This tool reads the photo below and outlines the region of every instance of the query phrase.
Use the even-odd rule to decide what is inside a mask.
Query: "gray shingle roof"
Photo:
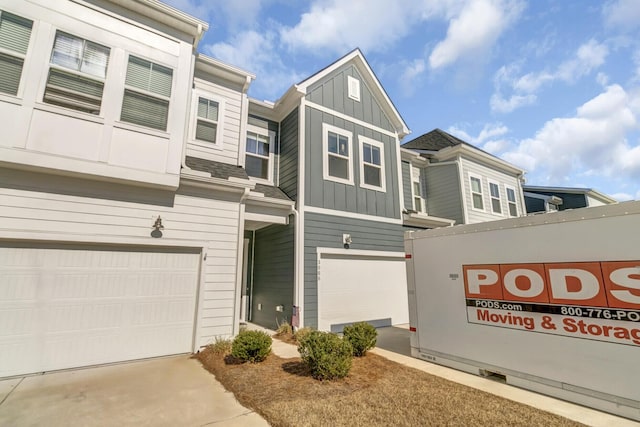
[[[403,148],[412,149],[423,150],[438,151],[445,148],[463,144],[470,145],[464,141],[437,128],[416,138],[402,145]]]
[[[209,173],[215,178],[226,179],[231,177],[243,179],[249,179],[245,169],[239,166],[231,165],[226,163],[218,162],[210,160],[187,156],[185,163],[188,167],[194,170]],[[261,184],[255,184],[255,192],[263,193],[266,197],[284,200],[291,200],[279,187]]]

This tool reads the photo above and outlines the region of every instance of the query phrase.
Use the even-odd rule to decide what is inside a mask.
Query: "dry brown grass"
[[[283,359],[272,354],[263,362],[258,364],[227,364],[221,355],[206,350],[196,355],[204,367],[215,375],[228,391],[232,391],[240,403],[262,415],[272,426],[519,426],[579,426],[580,424],[555,415],[434,376],[396,363],[377,355],[369,353],[364,357],[354,359],[352,369],[348,377],[339,381],[323,382],[313,379],[300,359]]]

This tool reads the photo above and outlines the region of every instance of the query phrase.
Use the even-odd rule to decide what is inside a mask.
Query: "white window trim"
[[[504,216],[505,212],[504,213],[504,208],[502,204],[501,191],[500,186],[498,182],[492,180],[488,180],[489,192],[489,199],[491,207],[491,213],[495,215],[497,215]],[[496,212],[493,207],[493,201],[495,198],[491,193],[491,184],[495,185],[497,187],[498,191],[498,197],[497,199],[500,205],[501,212]],[[506,196],[506,192],[505,190],[505,194]]]
[[[425,200],[421,194],[416,195],[414,191],[414,183],[418,183],[422,193],[422,182],[421,184],[420,176],[416,177],[413,171],[414,166],[410,161],[409,165],[410,169],[411,191],[412,196],[411,200],[412,204],[412,208],[417,212],[426,213],[426,207]],[[421,210],[416,209],[415,202],[415,198],[420,198],[421,202]]]
[[[322,129],[323,161],[323,179],[326,180],[354,186],[353,165],[353,136],[352,132],[324,123],[323,122]],[[349,179],[343,179],[329,175],[329,171],[328,158],[329,154],[328,147],[328,132],[332,132],[347,138],[349,148],[348,167]]]
[[[505,212],[505,214],[512,218],[514,218],[519,217],[520,213],[518,208],[518,204],[517,199],[518,198],[517,194],[515,187],[506,184],[504,185],[505,189],[505,196],[507,203],[507,212]],[[512,202],[509,201],[507,189],[511,189],[512,190],[514,194],[515,200]],[[516,216],[511,215],[509,207],[510,203],[514,203],[516,210]]]
[[[478,175],[468,174],[468,179],[470,194],[470,201],[472,210],[482,212],[486,212],[486,200],[484,199],[483,182],[482,177]],[[480,194],[482,199],[483,209],[476,208],[473,201],[473,194]],[[480,193],[474,193],[473,188],[472,181],[472,177],[480,181]]]
[[[360,102],[361,88],[361,82],[357,79],[351,75],[347,76],[348,96],[351,99],[355,101]],[[352,90],[352,87],[357,87],[357,90]]]
[[[33,46],[35,34],[37,31],[38,22],[34,19],[25,15],[21,12],[19,13],[11,12],[5,9],[0,9],[0,10],[20,17],[31,21],[32,25],[26,54],[19,53],[5,48],[0,48],[0,52],[6,55],[18,58],[23,61],[23,66],[18,85],[18,89],[16,95],[5,93],[0,93],[0,100],[4,100],[13,103],[23,98],[23,94],[25,87],[25,70],[31,65],[28,63],[34,49]],[[2,14],[0,11],[0,17]]]
[[[189,125],[189,143],[205,148],[223,149],[224,144],[223,139],[225,112],[226,105],[224,99],[214,94],[201,90],[197,89],[193,91],[193,95],[191,110],[191,117]],[[198,109],[199,98],[203,98],[218,103],[218,117],[216,135],[216,142],[214,143],[209,142],[196,139],[196,128],[198,117],[197,113]]]
[[[245,148],[245,166],[246,164],[246,155],[262,158],[262,157],[246,152],[246,138],[249,131],[265,137],[269,138],[269,149],[267,179],[251,176],[249,176],[250,181],[263,184],[273,185],[274,165],[275,132],[253,125],[247,124],[243,141]]]
[[[360,187],[381,192],[386,192],[385,160],[384,143],[359,135],[358,137],[359,147],[359,157],[360,183]],[[365,143],[379,148],[380,152],[380,170],[381,186],[375,186],[364,182],[364,169],[365,165],[363,153],[363,146]]]

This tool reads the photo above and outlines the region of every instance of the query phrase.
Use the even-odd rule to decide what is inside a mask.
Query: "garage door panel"
[[[394,324],[408,323],[408,308],[406,282],[406,274],[404,257],[350,256],[322,255],[318,275],[318,327],[323,330],[331,330],[331,325],[341,325],[361,321],[376,321]]]
[[[56,247],[28,248],[17,244],[4,246],[0,243],[0,377],[188,352],[192,349],[200,257],[198,253],[190,253],[142,249],[82,247]]]

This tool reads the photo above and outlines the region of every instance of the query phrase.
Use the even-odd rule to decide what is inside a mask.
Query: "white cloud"
[[[501,123],[486,123],[476,137],[471,135],[463,129],[455,125],[448,128],[446,131],[471,144],[488,152],[496,155],[509,148],[511,144],[509,140],[504,138],[499,138],[509,133],[509,129]]]
[[[505,159],[535,173],[539,183],[561,185],[568,183],[569,177],[577,174],[606,177],[640,179],[640,145],[629,143],[627,136],[638,130],[638,118],[640,114],[640,93],[627,93],[621,86],[613,84],[607,87],[605,91],[576,109],[576,114],[572,117],[551,119],[531,138],[520,141],[515,149],[504,154]]]
[[[403,91],[406,95],[410,95],[414,91],[417,79],[425,72],[426,66],[424,59],[417,59],[403,65],[403,71],[400,77],[400,83]]]
[[[261,92],[273,98],[280,96],[290,86],[303,77],[295,72],[290,68],[286,66],[282,60],[276,53],[275,45],[277,37],[276,33],[272,31],[261,33],[253,31],[246,31],[237,34],[228,42],[222,42],[202,47],[204,52],[223,61],[242,68],[257,75],[257,80],[252,84],[259,88]]]
[[[633,200],[634,198],[634,196],[630,194],[626,193],[617,193],[609,195],[614,199],[615,199],[619,201],[626,201]]]
[[[262,5],[265,0],[238,0],[218,2],[203,0],[163,0],[164,2],[177,9],[191,15],[211,23],[209,31],[216,31],[217,23],[224,20],[224,24],[231,29],[239,30],[240,27],[246,27],[250,26],[255,22],[261,11]]]
[[[605,24],[609,27],[624,30],[632,29],[640,25],[640,7],[637,0],[617,0],[615,1],[610,1],[603,6],[603,13]]]
[[[537,99],[536,93],[545,85],[558,81],[572,83],[603,65],[609,52],[608,47],[604,44],[592,39],[578,47],[573,57],[559,64],[555,71],[546,71],[532,72],[520,75],[521,63],[516,63],[501,67],[494,76],[495,91],[491,98],[490,103],[492,111],[502,113],[508,113],[524,106],[533,104]],[[509,96],[504,95],[505,92],[511,92]],[[598,81],[603,81],[599,74]]]
[[[518,18],[523,9],[523,3],[514,1],[470,0],[459,14],[450,21],[446,38],[437,44],[429,58],[429,64],[432,69],[436,69],[448,66],[461,58],[471,56],[475,57],[484,55],[508,26]]]

